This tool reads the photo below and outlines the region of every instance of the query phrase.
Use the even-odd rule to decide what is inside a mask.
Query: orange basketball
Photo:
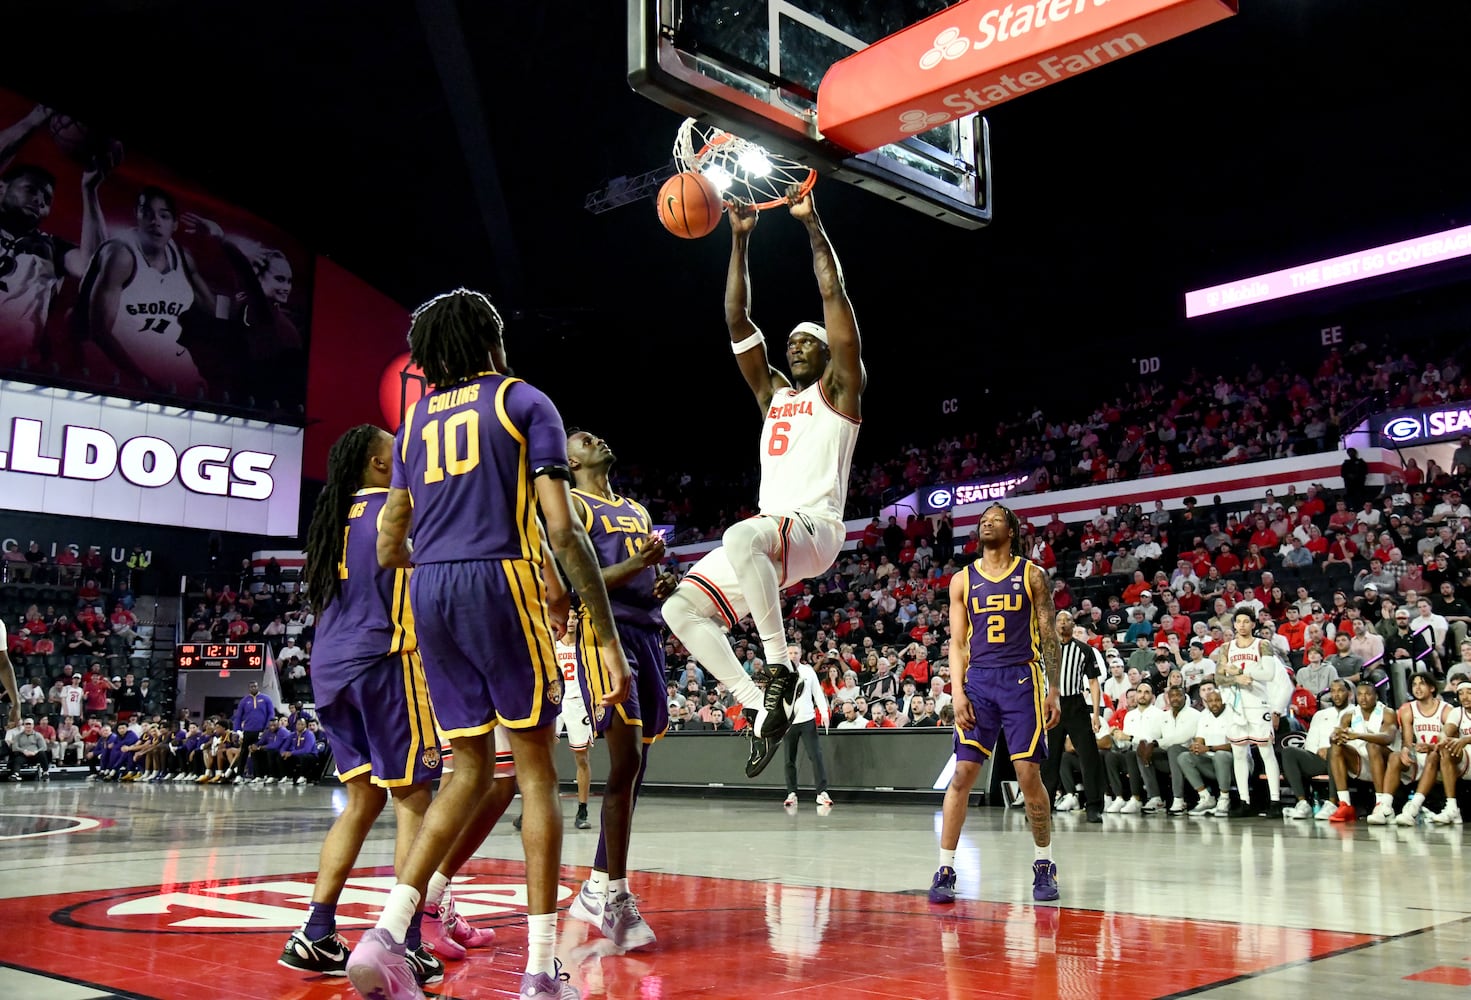
[[[719,224],[723,205],[715,185],[701,173],[685,172],[675,175],[663,184],[657,196],[657,208],[660,221],[668,231],[683,239],[695,239],[709,235]]]

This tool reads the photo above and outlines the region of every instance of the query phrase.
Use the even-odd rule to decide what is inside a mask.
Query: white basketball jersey
[[[1383,703],[1376,703],[1375,707],[1368,718],[1364,718],[1361,708],[1356,706],[1352,711],[1349,729],[1353,732],[1363,734],[1372,735],[1382,733],[1385,708]]]
[[[182,256],[171,241],[164,249],[167,269],[161,272],[149,266],[133,234],[118,239],[132,254],[135,266],[132,278],[120,292],[118,308],[112,326],[112,334],[133,361],[151,380],[165,387],[173,383],[183,392],[191,389],[202,380],[190,353],[178,343],[183,316],[194,303],[194,290],[182,265]]]
[[[1268,698],[1267,685],[1257,679],[1260,669],[1261,656],[1260,651],[1261,640],[1253,638],[1247,647],[1239,647],[1233,637],[1227,647],[1227,663],[1233,667],[1240,667],[1243,672],[1251,677],[1250,687],[1238,687],[1234,689],[1244,701],[1254,704],[1266,705]]]
[[[558,639],[555,644],[556,656],[563,680],[563,701],[571,701],[582,702],[582,694],[578,679],[576,644],[565,644],[562,639]]]
[[[800,392],[788,386],[774,393],[763,427],[761,442],[761,480],[758,509],[763,513],[802,513],[842,521],[852,458],[860,423],[836,410],[825,397],[820,380]]]
[[[1411,745],[1438,743],[1443,733],[1444,727],[1443,714],[1447,706],[1438,699],[1431,715],[1421,715],[1419,701],[1409,702],[1412,728]]]
[[[1445,721],[1456,726],[1458,738],[1471,736],[1471,713],[1459,706],[1455,706],[1447,716]]]
[[[0,357],[6,364],[15,365],[39,346],[38,341],[47,324],[51,304],[65,276],[64,269],[58,267],[61,257],[59,250],[43,233],[14,240],[12,248],[0,255]]]

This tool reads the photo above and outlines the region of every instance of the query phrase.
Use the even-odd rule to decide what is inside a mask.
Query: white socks
[[[390,892],[376,927],[388,930],[395,942],[403,944],[410,924],[421,903],[420,893],[411,886],[399,882]]]
[[[1392,806],[1393,796],[1388,793],[1376,793],[1375,798],[1376,804],[1376,808],[1381,805],[1386,806]]]
[[[1034,845],[1034,860],[1052,861],[1052,857],[1050,843],[1046,846],[1038,846]]]
[[[437,871],[432,875],[428,885],[424,905],[425,910],[432,910],[438,906],[450,884],[450,878]]]
[[[757,709],[763,704],[764,696],[735,657],[725,633],[713,619],[705,615],[686,593],[694,585],[686,583],[667,600],[662,609],[665,622],[690,652],[698,663],[722,682],[743,707]]]
[[[614,899],[628,892],[628,880],[626,877],[619,879],[610,879],[608,884],[607,893],[607,898]]]
[[[528,938],[527,957],[525,971],[529,974],[555,975],[554,957],[557,914],[554,912],[546,914],[529,914],[527,918],[528,922]]]
[[[1345,791],[1337,791],[1337,797],[1341,804],[1348,804],[1352,801],[1349,792]]]
[[[607,872],[594,869],[590,872],[589,881],[589,889],[600,899],[605,899],[608,893],[609,880]]]
[[[782,547],[779,520],[773,517],[756,517],[739,522],[727,529],[722,538],[723,548],[740,584],[752,618],[762,642],[768,667],[781,666],[791,668],[781,613],[780,580],[775,559],[780,558]]]
[[[954,868],[956,854],[956,850],[946,850],[942,848],[939,853],[939,867],[945,867]]]

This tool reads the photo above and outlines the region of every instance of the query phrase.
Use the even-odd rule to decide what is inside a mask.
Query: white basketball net
[[[710,125],[703,125],[689,117],[682,124],[677,134],[673,152],[681,171],[700,172],[715,185],[723,200],[767,208],[784,203],[792,186],[810,190],[815,178],[815,171],[799,162],[767,150],[755,143]]]

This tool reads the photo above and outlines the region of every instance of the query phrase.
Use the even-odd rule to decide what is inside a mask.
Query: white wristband
[[[740,341],[732,343],[732,350],[734,355],[739,355],[764,345],[764,336],[759,329],[746,338]]]

